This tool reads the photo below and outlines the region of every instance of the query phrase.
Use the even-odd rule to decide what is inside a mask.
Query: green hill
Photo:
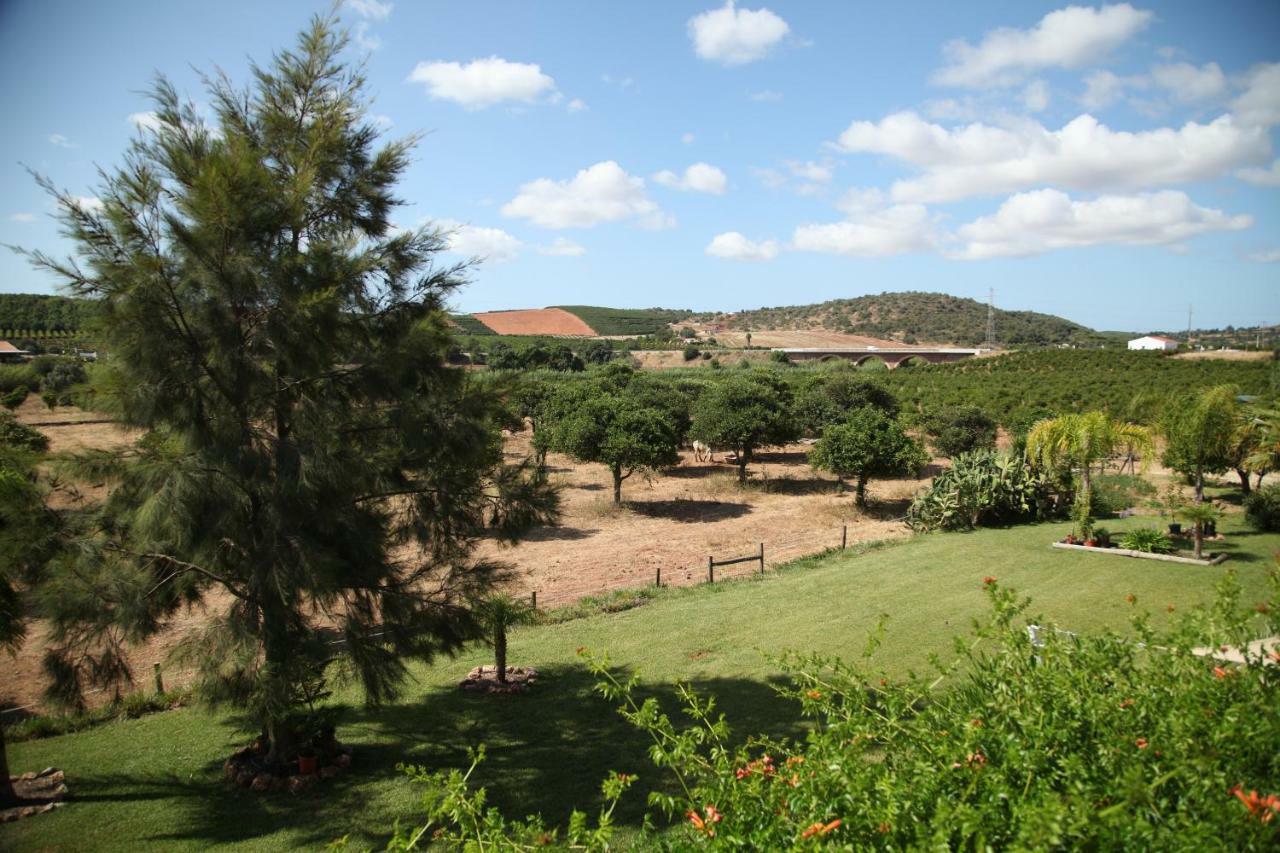
[[[657,308],[641,309],[621,309],[591,306],[560,305],[555,307],[573,314],[581,319],[599,335],[652,335],[674,322],[678,322],[690,316],[693,312],[685,310]]]
[[[970,299],[935,293],[909,291],[865,296],[800,306],[764,308],[727,315],[703,315],[697,319],[717,319],[736,329],[808,330],[821,329],[913,342],[927,342],[978,345],[986,340],[988,308],[986,304]],[[1010,311],[995,309],[995,339],[998,344],[1021,346],[1068,344],[1102,344],[1105,340],[1091,329],[1057,316],[1029,311]]]

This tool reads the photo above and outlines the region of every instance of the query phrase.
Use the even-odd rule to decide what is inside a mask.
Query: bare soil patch
[[[1268,351],[1252,351],[1229,349],[1220,350],[1193,351],[1178,353],[1172,356],[1173,358],[1191,360],[1217,359],[1235,361],[1256,361],[1269,360],[1274,356]]]
[[[596,336],[595,331],[577,316],[558,308],[520,310],[477,313],[474,317],[497,334],[506,335]]]

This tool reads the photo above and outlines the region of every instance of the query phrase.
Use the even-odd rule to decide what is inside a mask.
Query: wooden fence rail
[[[726,559],[718,561],[712,556],[708,556],[708,582],[713,583],[715,582],[714,572],[716,567],[720,567],[738,564],[748,562],[753,562],[758,561],[759,565],[760,573],[764,574],[765,568],[764,543],[759,543],[759,549],[757,554],[746,556]]]

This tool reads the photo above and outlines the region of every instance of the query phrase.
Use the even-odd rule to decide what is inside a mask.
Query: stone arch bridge
[[[776,348],[772,351],[785,353],[791,362],[848,360],[859,366],[880,362],[890,369],[917,364],[946,363],[958,361],[979,355],[983,350],[977,349],[905,347],[895,348],[869,346],[856,348]]]

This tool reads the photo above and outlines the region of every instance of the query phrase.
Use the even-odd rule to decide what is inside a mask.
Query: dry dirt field
[[[523,595],[536,590],[539,607],[554,607],[590,595],[652,583],[660,567],[664,584],[703,583],[710,554],[720,559],[751,554],[764,542],[766,566],[840,545],[842,526],[848,525],[848,543],[909,535],[899,520],[911,498],[937,470],[933,465],[920,480],[873,482],[870,487],[871,511],[865,515],[854,509],[850,494],[835,495],[832,480],[820,478],[806,465],[804,445],[793,445],[759,453],[750,469],[752,480],[745,489],[736,484],[736,468],[725,463],[697,463],[686,450],[679,466],[648,481],[638,474],[624,482],[622,508],[612,506],[610,476],[601,465],[578,465],[553,453],[548,460],[553,480],[562,486],[563,516],[559,527],[537,529],[516,547],[483,542],[477,555],[503,560],[513,568],[512,590]],[[67,408],[50,414],[34,397],[17,412],[22,421],[41,424],[55,451],[127,446],[135,437],[109,423],[76,423],[93,417]],[[46,626],[36,623],[24,648],[0,670],[0,707],[39,707],[44,680],[40,670]],[[163,663],[167,686],[183,684],[184,672],[166,660],[181,636],[208,616],[204,609],[181,612],[171,629],[129,655],[137,676],[147,678],[154,662]],[[529,432],[508,437],[506,451],[513,462],[528,453]],[[104,495],[102,487],[88,488],[60,500],[96,500]],[[755,571],[753,563],[716,570],[718,579]],[[218,610],[229,602],[214,598],[208,606]],[[110,695],[89,696],[91,702],[106,702]]]
[[[1174,354],[1173,358],[1192,360],[1215,359],[1238,361],[1249,361],[1268,360],[1273,357],[1270,351],[1252,351],[1228,349],[1220,350],[1192,351]]]
[[[477,313],[474,317],[496,333],[502,335],[534,335],[595,336],[595,331],[577,316],[557,307],[556,308],[534,309]]]

